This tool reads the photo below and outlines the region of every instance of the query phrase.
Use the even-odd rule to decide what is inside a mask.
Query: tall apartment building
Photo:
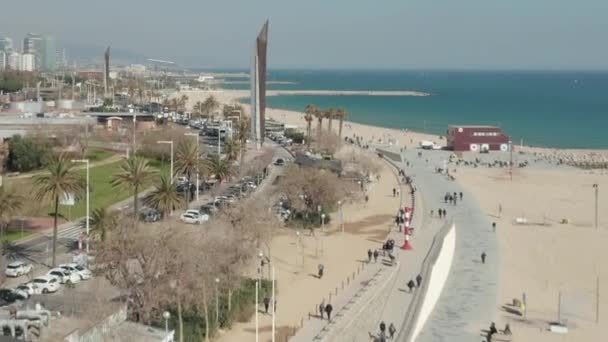
[[[7,62],[7,55],[4,51],[0,50],[0,71],[2,71],[6,70]]]
[[[4,38],[0,38],[0,51],[8,52],[12,50],[13,48],[13,42],[11,38],[5,37]]]
[[[23,42],[23,54],[33,54],[35,57],[35,64],[38,70],[39,69],[50,71],[55,71],[57,64],[57,52],[55,40],[52,36],[45,36],[33,33],[27,33]]]
[[[13,51],[13,52],[7,54],[7,69],[14,70],[21,70],[22,54],[18,53],[20,52]]]
[[[21,56],[21,68],[18,70],[25,71],[29,71],[31,72],[36,70],[37,69],[36,60],[36,56],[32,54],[26,53]]]

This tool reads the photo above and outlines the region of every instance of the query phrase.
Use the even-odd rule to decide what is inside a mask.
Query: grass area
[[[24,229],[23,233],[19,230],[6,230],[2,236],[0,236],[0,241],[3,242],[13,242],[22,238],[24,238],[33,234],[32,232],[25,230]]]
[[[117,189],[112,187],[110,183],[113,175],[119,170],[122,160],[112,163],[91,168],[90,171],[90,211],[102,207],[107,207],[113,204],[129,198],[132,194],[131,189]],[[77,218],[86,216],[86,193],[82,198],[78,200],[74,206],[60,206],[59,214],[67,220],[72,220]],[[28,201],[33,201],[33,188],[31,179],[22,179],[13,181],[12,185],[22,190]],[[38,205],[36,208],[37,203],[32,203],[33,211],[27,214],[30,216],[52,216],[52,204]],[[77,170],[84,178],[86,175],[86,169]],[[145,190],[146,186],[140,190]]]
[[[91,163],[92,162],[97,162],[108,158],[115,154],[114,152],[102,149],[96,148],[90,148],[87,153],[85,157],[85,159],[89,159]]]

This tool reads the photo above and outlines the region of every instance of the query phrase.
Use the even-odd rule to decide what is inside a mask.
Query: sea
[[[304,111],[307,104],[314,104],[319,108],[342,107],[348,111],[348,120],[358,123],[444,135],[449,125],[495,125],[501,127],[512,139],[515,144],[557,148],[608,149],[608,72],[574,71],[410,71],[388,70],[379,71],[351,70],[270,70],[268,89],[315,90],[406,90],[430,93],[430,96],[284,96],[268,97],[268,107],[300,111]],[[231,85],[236,88],[247,88],[246,84]]]

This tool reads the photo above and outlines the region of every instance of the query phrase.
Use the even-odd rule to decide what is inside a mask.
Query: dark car
[[[26,299],[26,298],[10,289],[0,289],[0,306],[5,306],[13,303],[17,301],[18,300],[22,300]]]
[[[282,158],[278,158],[275,162],[274,164],[277,166],[282,166],[286,163],[285,162]]]

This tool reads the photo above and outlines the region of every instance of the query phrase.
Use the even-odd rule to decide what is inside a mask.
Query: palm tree
[[[132,158],[126,159],[120,167],[118,172],[112,176],[111,185],[116,188],[129,188],[133,190],[134,210],[134,225],[136,224],[139,213],[139,204],[138,197],[140,189],[149,182],[154,173],[149,165],[147,160],[141,157],[133,156]]]
[[[218,107],[219,109],[219,103],[215,98],[214,96],[210,96],[204,101],[203,106],[204,109],[202,112],[208,116],[214,112]]]
[[[233,167],[231,163],[228,159],[223,159],[219,156],[214,157],[210,156],[206,161],[205,165],[207,170],[209,174],[215,175],[215,176],[219,183],[228,178],[234,173]]]
[[[319,151],[321,148],[321,143],[322,125],[322,121],[325,116],[324,113],[324,111],[319,110],[315,110],[314,114],[313,115],[317,118],[318,122],[318,129],[317,127],[318,133],[317,131],[318,138],[318,142],[317,142]]]
[[[332,108],[327,109],[325,112],[325,116],[328,120],[328,131],[331,135],[332,129],[332,122],[335,117],[336,119],[336,109],[332,107]]]
[[[240,152],[240,160],[239,167],[242,167],[243,164],[245,151],[251,123],[250,118],[243,115],[242,114],[238,124],[238,133],[237,138],[239,142]]]
[[[229,161],[233,161],[236,160],[239,154],[240,146],[239,147],[239,142],[230,138],[229,137],[225,144],[225,154],[226,154]]]
[[[182,199],[177,191],[177,189],[171,182],[171,178],[168,174],[164,173],[159,176],[159,182],[155,185],[155,189],[143,199],[145,204],[157,210],[161,213],[163,218],[165,218],[182,203]]]
[[[19,195],[12,191],[5,189],[5,186],[0,186],[0,230],[3,235],[5,230],[11,221],[13,217],[21,208],[23,204],[23,198]]]
[[[37,175],[32,179],[36,189],[36,197],[38,200],[51,199],[53,203],[54,213],[53,231],[52,266],[56,265],[57,226],[59,211],[59,203],[60,199],[67,194],[78,196],[84,191],[86,183],[80,175],[74,170],[74,164],[70,162],[66,155],[62,155],[54,156],[46,168],[46,172]]]
[[[348,115],[347,110],[343,108],[339,108],[336,113],[336,115],[339,120],[339,135],[340,141],[342,138],[342,134],[343,122],[347,116]]]
[[[100,241],[105,241],[108,231],[116,225],[118,220],[118,216],[116,212],[110,211],[105,207],[100,207],[92,211],[89,220],[89,225],[91,229],[92,234],[99,237]],[[86,227],[86,221],[81,222],[81,227]]]
[[[197,101],[194,106],[193,110],[196,117],[199,119],[203,111],[203,104],[201,101]]]
[[[196,175],[197,172],[200,172],[201,166],[200,158],[201,154],[199,147],[193,139],[185,139],[180,142],[177,148],[175,159],[175,173],[186,175],[188,182],[190,183],[193,175]],[[185,191],[186,201],[186,206],[190,201],[190,191]]]
[[[311,134],[312,133],[311,126],[313,119],[313,117],[317,111],[317,109],[315,105],[314,104],[310,104],[306,106],[305,114],[304,118],[307,123],[307,149],[310,150],[310,144],[312,139]]]

